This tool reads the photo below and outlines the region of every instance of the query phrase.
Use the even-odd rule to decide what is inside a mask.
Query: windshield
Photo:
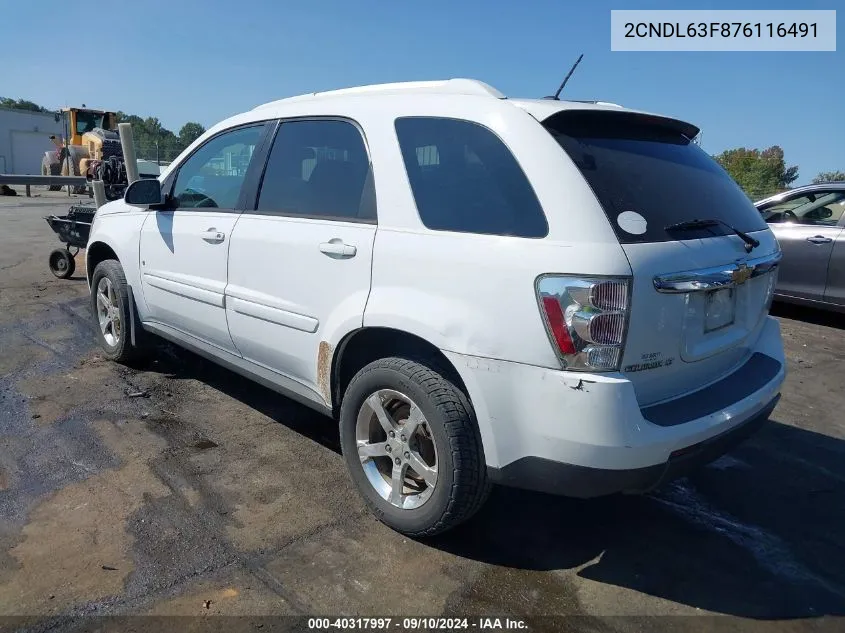
[[[81,111],[77,111],[76,116],[76,134],[83,134],[91,131],[96,128],[104,128],[103,122],[104,118],[104,114],[100,113]]]
[[[626,112],[578,110],[560,112],[543,123],[572,159],[597,196],[621,243],[654,242],[712,237],[732,234],[731,229],[719,223],[667,232],[666,227],[692,220],[717,220],[745,232],[764,230],[767,226],[749,199],[722,168],[669,121]]]

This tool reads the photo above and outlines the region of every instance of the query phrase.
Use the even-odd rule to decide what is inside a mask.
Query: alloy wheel
[[[430,498],[436,488],[438,477],[437,448],[428,423],[419,406],[406,395],[394,390],[380,389],[366,398],[359,411],[356,424],[356,445],[362,467],[369,482],[380,496],[394,506],[403,509],[419,508]]]
[[[109,346],[114,347],[119,343],[122,331],[122,327],[118,297],[111,280],[107,277],[102,277],[98,283],[96,292],[97,312],[98,322],[105,341]]]

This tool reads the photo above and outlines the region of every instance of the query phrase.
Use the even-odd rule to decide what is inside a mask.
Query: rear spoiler
[[[623,138],[630,136],[639,137],[644,131],[652,135],[656,133],[680,134],[691,141],[701,131],[698,127],[690,123],[669,117],[627,110],[619,111],[608,109],[597,110],[589,109],[566,109],[557,112],[542,121],[543,125],[572,136],[615,136]]]

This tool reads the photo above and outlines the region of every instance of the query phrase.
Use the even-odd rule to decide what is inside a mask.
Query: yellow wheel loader
[[[106,197],[111,200],[121,197],[127,184],[126,173],[115,113],[84,108],[64,108],[62,112],[65,118],[68,139],[51,136],[51,141],[57,146],[55,151],[46,152],[42,160],[42,175],[86,176],[89,181],[96,179],[103,180],[106,191]],[[88,189],[85,185],[76,188],[76,193],[83,193]],[[50,190],[59,190],[60,186],[51,186]]]

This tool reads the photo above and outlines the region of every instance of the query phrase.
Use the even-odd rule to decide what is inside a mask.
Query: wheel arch
[[[103,261],[110,259],[114,259],[120,262],[120,260],[114,249],[106,243],[98,240],[91,243],[87,246],[86,253],[86,275],[89,286],[90,286],[93,273],[97,265]]]
[[[343,394],[352,378],[360,369],[377,359],[393,356],[409,357],[414,360],[429,359],[435,361],[433,369],[441,371],[469,396],[466,386],[460,373],[439,348],[421,336],[400,329],[378,326],[360,327],[348,333],[338,342],[333,355],[330,368],[331,402],[336,413],[339,409]]]
[[[367,364],[379,358],[398,356],[418,361],[428,359],[432,368],[451,380],[465,395],[472,410],[474,419],[486,458],[496,455],[496,444],[491,423],[482,394],[473,380],[471,373],[453,363],[441,349],[424,337],[406,330],[382,326],[366,326],[348,332],[335,347],[330,363],[321,361],[329,370],[328,381],[333,415],[338,418],[343,395],[352,377]]]

